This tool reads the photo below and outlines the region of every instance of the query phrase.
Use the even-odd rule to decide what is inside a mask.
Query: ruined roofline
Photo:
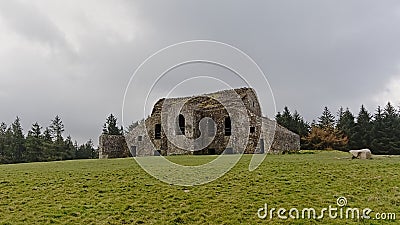
[[[237,92],[241,97],[244,97],[240,94],[246,94],[246,91],[250,90],[255,93],[255,91],[253,88],[247,87],[240,87],[242,88],[227,89],[219,91],[208,93],[201,94],[197,95],[187,96],[179,97],[165,98],[165,97],[158,100],[157,103],[166,99],[171,100],[181,100],[189,98],[198,97],[207,97],[218,94],[222,94],[227,93],[233,90]]]
[[[240,88],[228,89],[215,92],[208,93],[196,95],[179,97],[169,98],[161,98],[154,104],[153,109],[151,114],[158,110],[155,109],[162,107],[161,106],[166,99],[174,101],[179,101],[187,99],[190,99],[198,97],[212,97],[216,95],[223,95],[233,90],[234,91],[242,98],[246,95],[248,91],[251,91],[256,96],[257,96],[255,91],[253,88],[249,87],[242,87]]]
[[[270,119],[269,117],[265,116],[261,116],[262,119],[265,119],[276,122],[276,120],[274,119]]]
[[[280,128],[280,129],[285,131],[287,133],[291,133],[295,135],[300,135],[296,133],[283,126],[279,124],[278,123],[275,119],[271,119],[265,116],[263,116],[260,118],[268,120],[268,122],[274,122],[276,127],[276,128]]]

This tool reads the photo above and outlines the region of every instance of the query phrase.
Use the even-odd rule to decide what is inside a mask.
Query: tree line
[[[320,117],[310,123],[304,120],[302,116],[296,111],[292,114],[286,106],[283,111],[277,113],[276,118],[277,123],[300,135],[301,139],[301,149],[315,149],[320,150],[331,149],[344,150],[368,148],[375,154],[400,154],[400,110],[395,108],[389,101],[384,108],[378,106],[373,115],[362,105],[357,115],[354,115],[348,108],[345,110],[341,107],[337,112],[336,116],[325,106]]]
[[[25,136],[24,134],[20,119],[18,116],[13,123],[8,126],[3,121],[0,125],[0,163],[10,163],[33,162],[51,161],[60,160],[82,159],[97,158],[98,154],[96,149],[94,149],[93,142],[90,140],[84,144],[80,145],[69,136],[66,138],[63,137],[64,125],[60,117],[56,116],[48,127],[44,128],[36,122],[32,126]]]

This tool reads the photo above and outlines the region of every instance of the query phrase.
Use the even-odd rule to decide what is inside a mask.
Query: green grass
[[[0,165],[0,224],[136,224],[361,224],[395,224],[400,222],[400,157],[376,157],[372,160],[350,160],[348,153],[332,151],[323,152],[308,151],[303,154],[281,155],[268,155],[263,163],[257,170],[251,172],[247,170],[251,155],[245,155],[235,167],[221,178],[205,185],[189,187],[182,187],[165,184],[150,176],[132,159],[86,160],[8,165]],[[340,195],[347,198],[349,207],[370,208],[377,212],[397,212],[397,221],[328,219],[326,214],[325,219],[283,220],[276,217],[262,220],[257,217],[257,210],[266,203],[271,207],[289,209],[293,207],[299,208],[312,207],[318,210],[329,205],[336,206],[336,200]],[[172,156],[171,160],[177,163],[188,165],[195,165],[210,161],[211,156]]]

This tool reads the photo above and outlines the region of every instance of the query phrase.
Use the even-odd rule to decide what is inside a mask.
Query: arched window
[[[225,120],[225,136],[230,136],[231,134],[231,121],[230,117],[226,117]]]
[[[181,114],[179,114],[178,119],[178,127],[179,129],[177,133],[179,135],[185,135],[185,117]]]

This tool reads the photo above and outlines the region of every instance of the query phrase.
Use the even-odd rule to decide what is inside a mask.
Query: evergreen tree
[[[69,135],[65,140],[62,135],[64,131],[64,126],[59,116],[56,116],[54,120],[51,121],[51,125],[42,131],[42,127],[37,122],[32,125],[25,138],[19,116],[9,127],[4,123],[0,123],[0,163],[14,163],[25,162],[42,161],[63,160],[76,158],[76,153],[79,152],[79,148],[85,153],[84,158],[97,158],[97,151],[93,148],[93,144],[91,140],[79,147],[77,142],[73,143],[72,139]],[[122,128],[119,130],[122,135]]]
[[[106,119],[106,123],[103,126],[103,134],[116,135],[123,135],[123,130],[122,126],[119,128],[118,129],[117,123],[117,119],[113,114],[109,114],[111,115]]]
[[[60,117],[58,115],[51,121],[51,125],[49,127],[50,132],[53,139],[53,156],[55,160],[62,160],[68,158],[67,153],[67,149],[65,149],[65,144],[64,139],[62,135],[64,131],[64,126],[62,121]]]
[[[50,129],[49,127],[46,127],[43,133],[43,161],[51,161],[56,159],[56,152],[54,146],[54,144]]]
[[[48,127],[44,129],[46,130],[43,132],[43,136],[44,140],[48,141],[52,141],[52,137],[50,129]]]
[[[25,144],[26,149],[26,153],[25,160],[28,162],[44,161],[43,140],[43,139],[41,131],[42,127],[36,122],[32,126],[31,130],[28,131],[28,133]]]
[[[54,141],[57,142],[62,142],[63,140],[62,134],[64,131],[64,126],[62,121],[60,117],[58,115],[51,121],[50,130],[50,131]]]
[[[303,140],[302,138],[308,135],[309,133],[310,127],[308,123],[304,121],[303,117],[296,111],[295,111],[293,115],[291,113],[288,108],[285,105],[283,113],[278,112],[275,118],[278,124],[283,126],[289,130],[299,135],[301,139],[301,148],[303,149]]]
[[[87,159],[98,158],[97,153],[93,146],[93,143],[90,139],[89,141],[82,145],[77,149],[76,158],[81,159]]]
[[[6,131],[5,136],[5,141],[4,139],[5,145],[5,152],[4,163],[10,163],[14,162],[14,152],[12,148],[12,144],[13,140],[12,139],[13,135],[12,131],[11,126],[9,126]]]
[[[368,148],[370,146],[371,142],[371,135],[372,125],[371,120],[372,116],[370,114],[365,108],[362,104],[359,113],[357,117],[357,122],[354,128],[354,133],[351,137],[352,141],[352,145],[349,147],[356,149]]]
[[[19,117],[18,116],[12,124],[11,123],[11,128],[9,129],[11,132],[11,138],[10,149],[12,153],[12,161],[15,162],[23,162],[25,152],[25,148],[24,145],[25,139],[23,133],[22,126],[21,126]]]
[[[385,130],[384,120],[382,108],[379,105],[374,115],[374,120],[372,123],[372,128],[371,137],[372,139],[370,147],[374,153],[380,152],[378,153],[382,153],[386,152],[384,151],[386,143],[386,137],[387,135],[384,130]],[[388,153],[387,151],[386,154]]]
[[[341,119],[343,116],[345,111],[344,110],[342,106],[341,106],[338,111],[337,113],[338,117],[338,119],[336,122],[336,125],[340,119],[341,121]]]
[[[64,144],[64,152],[63,159],[66,160],[74,159],[75,157],[76,149],[71,137],[72,136],[69,136],[65,139]]]
[[[304,121],[303,117],[296,111],[295,111],[293,115],[290,113],[289,109],[285,106],[283,113],[278,112],[275,118],[278,124],[283,126],[291,131],[300,135],[301,136],[306,136],[309,132],[309,127],[308,123]]]
[[[294,132],[298,134],[302,137],[307,136],[310,131],[310,127],[308,123],[304,121],[304,119],[296,110],[293,115],[294,127]]]
[[[384,109],[383,115],[385,119],[386,118],[387,118],[393,121],[394,123],[395,121],[396,120],[398,115],[396,110],[392,105],[390,102],[388,102]]]
[[[9,159],[9,150],[7,144],[7,139],[6,134],[7,136],[7,126],[3,121],[0,125],[0,163],[7,163],[7,162]]]
[[[335,118],[332,114],[328,108],[328,107],[325,106],[322,114],[318,119],[318,124],[320,128],[327,129],[333,129],[335,124]]]
[[[293,118],[290,111],[289,110],[287,106],[285,106],[282,114],[280,123],[279,124],[287,128],[292,128],[293,124]]]
[[[339,111],[339,118],[336,125],[336,128],[349,138],[349,141],[346,147],[347,150],[351,148],[350,146],[354,145],[352,142],[353,139],[350,137],[352,137],[354,133],[354,129],[356,124],[354,115],[352,114],[348,108],[344,111],[343,112],[343,108],[342,107]]]
[[[381,138],[381,143],[385,144],[383,145],[381,150],[376,149],[376,150],[381,151],[386,154],[400,154],[400,126],[399,115],[396,110],[391,104],[392,103],[388,102],[384,109],[382,116],[382,126],[383,124],[382,130],[383,138]]]
[[[6,123],[2,122],[0,125],[0,136],[4,137],[3,136],[5,135],[7,128],[7,127]]]
[[[37,122],[33,124],[31,129],[32,130],[28,131],[28,136],[31,136],[37,138],[41,138],[42,133],[41,130],[42,128]]]

